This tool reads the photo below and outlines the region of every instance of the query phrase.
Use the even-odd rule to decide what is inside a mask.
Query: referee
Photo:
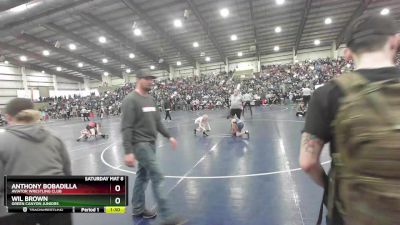
[[[252,109],[251,102],[253,99],[252,100],[252,96],[248,91],[247,93],[243,95],[243,100],[245,103],[243,109],[243,116],[246,108],[247,107],[249,107],[251,115],[252,118]]]
[[[154,76],[152,76],[148,70],[138,70],[136,76],[136,87],[134,91],[124,98],[122,105],[122,119],[121,128],[123,139],[123,144],[125,152],[125,164],[130,167],[135,166],[135,156],[138,162],[138,168],[136,174],[136,178],[133,190],[133,196],[132,200],[133,210],[133,215],[149,219],[156,217],[156,212],[145,208],[145,189],[151,179],[153,194],[158,206],[158,211],[162,220],[161,224],[168,225],[172,225],[185,224],[182,220],[174,216],[170,210],[169,204],[166,199],[162,184],[164,178],[162,174],[156,158],[156,149],[155,144],[158,131],[165,137],[168,138],[174,150],[177,145],[175,138],[171,137],[161,122],[160,114],[152,97],[149,93],[153,84]]]
[[[308,106],[308,104],[311,98],[311,92],[312,92],[310,88],[307,86],[303,88],[302,91],[303,99],[305,106]]]

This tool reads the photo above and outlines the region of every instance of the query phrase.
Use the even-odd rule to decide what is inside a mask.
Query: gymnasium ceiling
[[[280,6],[276,3],[283,0],[32,0],[6,0],[0,2],[0,60],[52,74],[78,79],[85,77],[99,80],[104,73],[120,77],[128,69],[149,68],[152,64],[156,70],[169,70],[170,66],[174,67],[195,66],[196,61],[201,64],[206,63],[206,56],[213,62],[225,62],[225,58],[237,60],[239,51],[244,58],[274,53],[275,46],[279,46],[279,51],[291,51],[315,47],[315,40],[320,40],[320,46],[330,46],[335,42],[338,46],[342,41],[344,30],[353,19],[365,12],[380,14],[383,8],[389,9],[389,15],[400,21],[400,0],[286,0]],[[229,15],[224,18],[219,11],[224,8],[229,9]],[[178,28],[174,26],[174,19],[181,19],[182,26]],[[132,30],[141,29],[142,35],[136,36]],[[98,41],[101,36],[106,38],[105,44]],[[28,59],[24,62],[19,59],[23,54]],[[332,20],[331,24],[324,24],[328,17]],[[75,50],[70,50],[70,43],[76,46]],[[279,25],[281,32],[274,32]],[[237,40],[230,40],[235,33]],[[193,46],[194,41],[198,43],[198,47]],[[45,49],[50,55],[43,55]],[[133,52],[134,58],[128,57]],[[109,60],[104,64],[103,59]],[[178,60],[182,65],[177,65]]]

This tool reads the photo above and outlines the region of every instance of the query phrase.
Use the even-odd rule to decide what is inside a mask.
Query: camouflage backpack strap
[[[333,80],[340,88],[344,93],[347,96],[354,92],[361,89],[370,82],[359,74],[354,72],[349,72],[351,73],[346,73]]]
[[[368,103],[382,119],[384,121],[391,127],[395,130],[400,130],[400,121],[397,121],[397,117],[393,114],[393,110],[390,109],[390,106],[380,91],[385,85],[394,81],[392,80],[385,80],[377,82],[370,82],[361,75],[355,72],[347,73],[334,80],[334,81],[340,88],[344,93],[347,98],[347,101],[354,101],[360,99],[361,97],[365,97]]]
[[[376,82],[370,82],[361,75],[355,72],[344,74],[334,80],[334,81],[344,93],[344,97],[341,101],[340,108],[332,125],[335,126],[336,142],[339,152],[332,154],[332,164],[329,176],[328,201],[328,215],[329,221],[328,225],[335,224],[332,220],[338,217],[340,218],[346,214],[342,203],[338,197],[338,187],[341,179],[348,178],[352,174],[347,173],[343,165],[343,155],[340,151],[343,149],[342,143],[346,143],[348,132],[347,127],[343,126],[343,122],[350,119],[354,116],[358,116],[348,114],[350,108],[354,102],[365,102],[370,109],[370,112],[375,112],[377,116],[373,117],[387,124],[387,127],[391,130],[400,130],[400,121],[397,121],[397,117],[393,114],[395,111],[391,110],[391,106],[383,94],[382,90],[388,86],[394,80],[387,80]]]
[[[327,187],[325,187],[327,194],[325,197],[326,205],[328,212],[328,218],[327,225],[336,225],[341,219],[341,215],[343,212],[341,205],[337,198],[338,192],[338,181],[341,174],[342,166],[343,168],[340,152],[336,152],[331,154],[332,161],[331,164],[331,168],[328,174],[329,178]],[[358,96],[356,93],[363,89],[368,85],[368,81],[361,76],[355,73],[347,73],[333,80],[339,87],[343,91],[345,98],[342,99],[341,106],[345,105],[350,102],[357,100]],[[336,132],[342,126],[339,126],[341,122],[343,117],[347,117],[339,110],[337,117],[333,122],[334,127]],[[344,130],[338,132],[341,133],[347,132]]]
[[[338,193],[338,180],[341,175],[341,170],[343,166],[342,163],[340,153],[333,153],[332,155],[332,159],[331,168],[329,172],[329,178],[327,190],[324,190],[327,192],[326,201],[326,206],[328,210],[328,219],[327,225],[342,225],[344,224],[338,222],[342,220],[341,216],[344,212],[343,208],[340,202],[337,197]]]
[[[398,118],[395,114],[394,116],[395,111],[393,110],[392,109],[388,102],[383,95],[381,91],[382,88],[386,85],[394,81],[392,80],[384,80],[384,81],[369,83],[365,89],[363,90],[361,94],[366,96],[366,98],[369,104],[384,121],[394,130],[400,130],[400,121],[396,118]]]

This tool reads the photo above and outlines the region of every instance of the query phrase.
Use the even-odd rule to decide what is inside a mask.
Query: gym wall
[[[4,108],[7,103],[12,99],[19,96],[21,97],[25,94],[22,73],[22,67],[17,67],[12,65],[0,64],[0,109]],[[48,74],[43,74],[39,72],[26,69],[25,72],[26,76],[26,80],[28,88],[28,96],[36,98],[41,95],[43,97],[49,96],[49,92],[54,89],[53,76]],[[59,91],[62,90],[79,90],[79,83],[64,78],[56,77],[56,85]],[[83,87],[83,84],[80,85]]]

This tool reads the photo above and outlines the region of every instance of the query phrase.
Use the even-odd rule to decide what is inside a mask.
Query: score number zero
[[[114,201],[116,205],[120,205],[121,201],[120,197],[116,197],[115,199],[114,197]],[[116,192],[120,192],[121,190],[121,189],[120,185],[116,185],[115,184],[114,189]]]

